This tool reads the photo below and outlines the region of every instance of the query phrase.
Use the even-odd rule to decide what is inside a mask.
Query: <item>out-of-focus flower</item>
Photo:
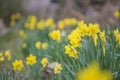
[[[78,21],[74,18],[71,18],[71,25],[76,25]]]
[[[53,29],[55,26],[54,20],[51,18],[50,18],[46,20],[45,25],[47,27],[49,27]]]
[[[62,69],[62,65],[60,64],[56,64],[56,66],[54,68],[54,74],[60,74],[60,73]]]
[[[37,21],[36,16],[30,16],[29,15],[28,20],[25,24],[25,28],[26,28],[30,30],[34,30],[35,29],[36,21]]]
[[[42,49],[46,50],[48,46],[48,44],[49,43],[45,42],[43,43],[42,44]]]
[[[25,44],[24,42],[22,45],[22,48],[26,48],[27,46],[26,42]]]
[[[18,12],[14,14],[13,13],[10,19],[10,25],[11,27],[15,26],[16,21],[20,19],[21,17],[21,13]]]
[[[23,68],[24,67],[23,62],[22,60],[15,60],[12,64],[14,70],[16,70],[21,71]]]
[[[46,58],[42,58],[41,63],[44,68],[48,63],[48,59]]]
[[[120,12],[118,10],[114,12],[114,16],[118,19],[120,16]]]
[[[30,53],[28,57],[26,57],[26,63],[31,66],[32,66],[37,63],[36,56],[35,56],[31,54]]]
[[[58,43],[61,39],[61,35],[59,30],[55,30],[49,33],[49,37],[53,39],[54,40],[58,41]]]
[[[13,19],[11,22],[10,20],[10,25],[11,27],[15,26],[15,22],[16,23]]]
[[[11,54],[9,50],[8,50],[6,51],[5,52],[5,56],[9,61],[11,58]]]
[[[69,18],[67,18],[63,20],[65,25],[66,26],[70,26],[71,25],[71,21],[70,20],[72,19]]]
[[[0,61],[4,61],[4,57],[1,51],[0,53]]]
[[[114,29],[114,36],[120,35],[119,34],[119,32],[118,27],[115,31]]]
[[[112,77],[112,73],[110,71],[104,70],[101,69],[99,64],[97,62],[93,62],[95,63],[92,63],[87,67],[79,71],[76,76],[76,80],[113,80]]]
[[[41,21],[37,23],[37,27],[39,30],[43,30],[45,27],[45,21],[43,20],[39,20]]]
[[[35,43],[35,47],[38,49],[42,48],[41,47],[41,43],[42,42],[38,41]]]
[[[22,37],[24,39],[25,39],[27,38],[27,34],[23,31],[25,30],[20,29],[22,30],[19,30],[19,34],[21,38]]]
[[[61,30],[63,30],[65,25],[64,26],[64,22],[63,21],[59,21],[58,24],[58,28]]]

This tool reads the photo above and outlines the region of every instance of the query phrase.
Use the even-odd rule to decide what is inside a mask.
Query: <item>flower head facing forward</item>
[[[23,68],[24,67],[23,62],[22,60],[15,60],[12,64],[14,70],[16,70],[21,71]]]
[[[58,41],[58,43],[61,39],[61,35],[59,30],[55,30],[49,33],[49,37],[53,39],[54,40]]]
[[[31,66],[32,66],[37,63],[36,56],[35,56],[31,54],[26,58],[26,63]]]

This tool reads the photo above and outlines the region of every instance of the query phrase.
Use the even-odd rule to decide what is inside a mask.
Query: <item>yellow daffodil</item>
[[[41,61],[42,66],[45,67],[48,63],[48,59],[47,58],[43,58]]]
[[[54,20],[52,18],[48,18],[50,19],[47,19],[45,23],[46,27],[54,28],[55,26]]]
[[[59,21],[58,24],[58,28],[61,30],[63,30],[65,25],[64,26],[64,22],[63,21]]]
[[[22,60],[15,60],[12,64],[14,70],[16,70],[21,71],[23,68],[24,67],[23,62]]]
[[[120,12],[118,10],[114,12],[114,16],[118,19],[120,16]]]
[[[65,53],[70,57],[72,57],[76,59],[78,58],[78,54],[76,50],[73,46],[68,45],[66,46],[65,47]]]
[[[34,30],[35,29],[36,21],[37,21],[36,16],[30,16],[29,15],[28,20],[25,24],[25,28],[26,28],[30,30]]]
[[[50,38],[59,42],[61,39],[61,35],[59,30],[55,30],[51,32],[50,31],[49,36]]]
[[[32,66],[37,63],[36,56],[35,56],[31,54],[29,54],[29,55],[26,59],[26,63],[31,66]]]
[[[3,57],[2,52],[0,52],[0,62],[3,61],[4,61],[4,55]]]
[[[41,47],[41,43],[42,42],[38,41],[35,43],[35,47],[38,49],[42,48]]]
[[[48,44],[49,43],[45,42],[43,43],[42,44],[42,49],[46,50],[48,46]]]
[[[90,22],[89,27],[89,34],[90,36],[94,36],[101,31],[100,30],[99,26],[100,28],[99,24],[91,24]]]
[[[11,58],[11,54],[9,50],[8,50],[6,51],[5,52],[5,56],[9,61]]]
[[[60,74],[60,73],[62,69],[62,65],[60,64],[56,64],[56,66],[54,68],[54,74]]]

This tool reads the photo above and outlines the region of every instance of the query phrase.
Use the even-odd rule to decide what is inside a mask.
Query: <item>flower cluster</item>
[[[6,50],[3,55],[2,51],[1,53],[0,51],[0,61],[4,61],[6,59],[9,61],[11,58],[11,54],[9,50]]]

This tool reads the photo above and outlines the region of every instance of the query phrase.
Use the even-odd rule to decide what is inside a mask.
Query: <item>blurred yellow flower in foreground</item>
[[[120,12],[118,10],[114,12],[114,16],[118,19],[120,16]]]
[[[16,70],[21,71],[23,68],[24,67],[23,62],[22,60],[15,60],[12,64],[14,70]]]
[[[76,76],[76,80],[112,80],[112,73],[111,72],[106,70],[102,70],[100,66],[97,62],[94,62],[92,63],[87,67],[79,71]]]
[[[31,66],[37,63],[36,56],[35,56],[31,54],[29,54],[29,55],[26,59],[26,63]]]
[[[3,57],[2,52],[0,52],[0,61],[4,61],[4,55]]]
[[[6,51],[5,52],[5,56],[9,61],[11,58],[11,54],[9,50],[8,50]]]
[[[42,42],[38,41],[35,43],[35,47],[38,49],[40,49],[41,45],[41,43]]]
[[[48,59],[47,58],[43,58],[41,61],[42,66],[45,67],[48,63]]]
[[[56,66],[54,68],[54,74],[59,74],[60,73],[62,69],[62,65],[60,64],[56,64]]]
[[[49,37],[53,39],[54,40],[58,41],[58,43],[61,39],[61,35],[59,30],[55,30],[49,33]]]

